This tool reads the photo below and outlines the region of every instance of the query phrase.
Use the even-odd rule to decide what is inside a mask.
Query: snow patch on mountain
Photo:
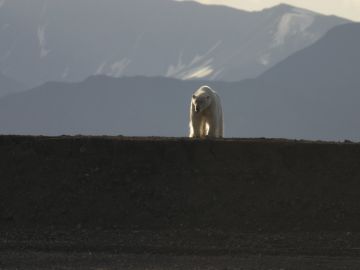
[[[259,61],[263,66],[267,66],[269,65],[271,61],[271,57],[270,53],[267,53],[263,55],[259,58],[258,62]]]
[[[107,62],[105,61],[101,63],[98,67],[94,74],[95,75],[100,75],[104,74],[104,70],[107,64]]]
[[[180,79],[186,80],[191,79],[198,79],[205,78],[212,74],[214,71],[214,70],[210,64],[213,60],[214,59],[209,59],[204,65],[200,66],[188,71],[181,76]]]
[[[225,68],[217,68],[217,70],[214,70],[214,71],[210,77],[209,75],[209,80],[218,80],[222,74],[225,70]]]
[[[193,79],[199,79],[204,78],[212,74],[214,70],[213,70],[211,66],[206,66],[206,67],[199,69],[188,75],[183,78],[184,80]]]
[[[277,27],[276,33],[275,33],[273,42],[271,47],[273,48],[281,46],[286,44],[286,41],[290,38],[300,34],[304,37],[310,40],[316,39],[316,37],[311,33],[307,31],[310,26],[314,23],[316,14],[309,11],[297,8],[293,8],[290,12],[285,14],[281,17]]]
[[[122,60],[115,62],[110,66],[110,72],[107,73],[108,76],[119,77],[121,77],[123,74],[126,68],[130,65],[132,61],[131,60],[127,58],[123,58]]]
[[[46,30],[46,26],[39,26],[37,30],[37,34],[40,50],[40,58],[43,58],[47,56],[50,52],[51,51],[47,49]]]
[[[115,77],[122,77],[126,69],[132,62],[133,61],[126,57],[122,59],[109,64],[108,63],[107,61],[102,62],[97,68],[94,74],[97,75],[105,75]]]
[[[196,78],[198,79],[207,77],[213,74],[215,70],[212,68],[211,63],[215,60],[211,56],[214,52],[222,43],[222,41],[219,41],[213,45],[210,49],[203,54],[196,54],[187,64],[183,63],[183,52],[179,53],[178,61],[176,65],[170,65],[166,73],[166,76],[169,77],[181,79],[192,79]]]

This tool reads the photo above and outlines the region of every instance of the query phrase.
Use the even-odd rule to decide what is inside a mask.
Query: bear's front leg
[[[201,136],[201,119],[198,115],[194,114],[191,117],[189,125],[190,127],[190,132],[189,137],[192,138],[200,138]]]
[[[217,119],[212,119],[208,122],[209,128],[207,136],[209,138],[217,138],[222,136],[219,136],[218,128],[218,124],[216,120]]]

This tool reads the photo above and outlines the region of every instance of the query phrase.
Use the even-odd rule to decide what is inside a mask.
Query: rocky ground
[[[88,137],[35,137],[1,136],[0,144],[0,269],[247,269],[360,269],[360,145],[351,142],[341,143],[254,139],[198,140],[167,138]]]

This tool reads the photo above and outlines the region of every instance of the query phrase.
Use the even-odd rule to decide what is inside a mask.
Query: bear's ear
[[[196,97],[196,95],[193,95],[192,98],[195,99]]]

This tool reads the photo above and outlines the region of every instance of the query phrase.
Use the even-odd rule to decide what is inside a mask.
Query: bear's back
[[[218,96],[216,92],[208,86],[203,86],[199,88],[195,93],[196,96],[201,96],[199,95],[207,94],[213,96]]]

